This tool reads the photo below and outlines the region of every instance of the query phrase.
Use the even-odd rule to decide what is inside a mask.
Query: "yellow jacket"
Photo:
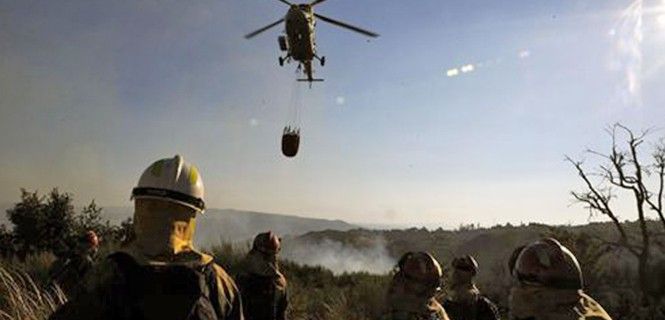
[[[50,318],[54,320],[67,319],[128,319],[133,317],[125,311],[136,307],[137,301],[130,301],[125,294],[117,294],[126,290],[118,289],[118,284],[126,283],[127,279],[119,266],[111,260],[107,259],[85,278],[85,289],[53,314]],[[209,294],[209,298],[218,319],[243,320],[241,298],[235,283],[222,267],[212,262],[212,257],[201,253],[187,252],[190,257],[199,256],[199,262],[208,264],[198,264],[201,268],[205,267],[210,268],[215,277],[214,282],[217,291]],[[145,311],[144,316],[148,319],[171,319],[172,315],[167,307],[173,303],[164,300],[164,308],[156,308],[157,312]],[[179,264],[190,268],[197,268],[190,259],[187,264]]]
[[[193,249],[193,239],[196,212],[186,207],[163,201],[151,200],[136,201],[136,209],[134,217],[135,241],[128,247],[111,255],[96,267],[85,279],[85,289],[55,313],[50,319],[133,319],[137,313],[142,315],[138,318],[161,320],[174,318],[173,310],[188,312],[190,305],[195,310],[205,310],[208,314],[214,310],[217,319],[243,320],[241,299],[235,283],[223,268],[213,262],[213,257]]]
[[[510,295],[510,307],[511,319],[557,320],[611,320],[611,318],[602,307],[599,303],[589,296],[585,294],[582,290],[556,289],[540,287],[523,286],[521,287],[512,287]]]

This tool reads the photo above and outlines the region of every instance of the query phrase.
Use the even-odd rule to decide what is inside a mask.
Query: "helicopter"
[[[321,66],[325,66],[325,56],[318,56],[316,52],[315,35],[316,18],[328,23],[357,32],[370,37],[379,37],[376,33],[362,29],[346,23],[318,14],[313,12],[313,7],[327,0],[315,0],[310,3],[298,4],[294,4],[286,0],[277,0],[291,7],[284,17],[266,26],[246,35],[245,38],[249,39],[285,21],[285,35],[279,35],[278,40],[280,50],[287,53],[284,57],[280,56],[278,60],[280,66],[283,66],[285,62],[289,63],[293,60],[298,61],[298,70],[303,70],[306,78],[297,81],[308,81],[311,87],[312,82],[323,81],[323,79],[318,79],[313,77],[313,68],[312,63],[314,59],[318,60]]]

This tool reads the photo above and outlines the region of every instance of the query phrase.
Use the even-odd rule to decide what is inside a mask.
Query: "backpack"
[[[111,297],[114,301],[113,311],[115,319],[140,320],[159,319],[218,320],[219,301],[217,287],[217,278],[212,262],[200,267],[191,267],[179,265],[153,266],[143,266],[138,264],[129,254],[118,252],[107,257],[118,266],[119,280],[115,282]]]
[[[474,300],[469,303],[460,302],[448,300],[444,301],[443,305],[446,311],[448,312],[451,319],[483,320],[492,319],[501,319],[497,308],[488,298],[482,295],[478,295]]]
[[[279,301],[285,293],[278,291],[272,277],[261,276],[252,274],[241,273],[236,277],[242,297],[243,307],[246,320],[265,319],[273,320],[278,319],[279,307]]]

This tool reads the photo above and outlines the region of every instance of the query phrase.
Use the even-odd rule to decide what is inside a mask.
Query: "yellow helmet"
[[[132,190],[132,199],[140,199],[144,198],[164,200],[186,206],[194,209],[200,212],[204,212],[205,204],[203,199],[204,193],[204,186],[200,175],[196,166],[186,162],[179,154],[171,158],[167,158],[156,161],[145,170],[141,176],[136,187]]]

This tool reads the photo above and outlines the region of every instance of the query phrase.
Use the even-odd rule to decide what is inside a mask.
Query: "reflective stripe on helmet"
[[[135,187],[132,192],[132,197],[135,198],[145,196],[157,197],[170,199],[188,204],[195,207],[202,211],[205,209],[205,204],[203,200],[180,192],[160,188],[140,187]]]

